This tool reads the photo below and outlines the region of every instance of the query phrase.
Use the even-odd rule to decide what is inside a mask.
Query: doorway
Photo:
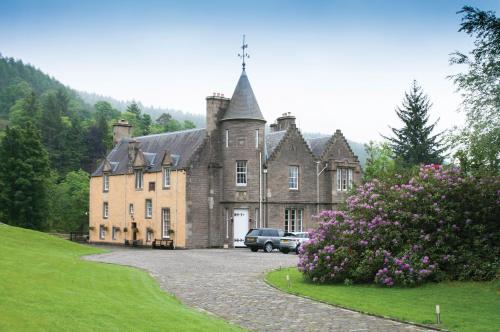
[[[233,216],[233,238],[234,244],[233,242],[234,247],[246,247],[244,244],[245,236],[248,232],[249,228],[248,223],[249,219],[248,218],[248,209],[234,209]]]

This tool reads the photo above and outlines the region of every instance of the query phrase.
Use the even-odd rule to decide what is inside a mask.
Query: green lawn
[[[301,273],[295,268],[291,268],[270,272],[265,279],[272,285],[289,293],[306,296],[321,301],[368,313],[390,317],[402,320],[431,325],[435,322],[435,305],[440,304],[442,323],[439,327],[454,331],[468,331],[495,332],[500,330],[500,280],[492,282],[449,282],[437,284],[429,284],[416,288],[384,288],[373,285],[357,285],[353,286],[337,285],[320,285],[310,283],[304,280]],[[287,273],[290,278],[290,289],[286,280]]]
[[[145,272],[135,269],[115,265],[84,261],[79,256],[102,252],[102,250],[74,243],[41,233],[13,227],[0,225],[0,331],[242,331],[220,319],[186,307],[173,297],[161,291],[158,284]]]

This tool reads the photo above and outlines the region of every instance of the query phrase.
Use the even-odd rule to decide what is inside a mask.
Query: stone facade
[[[250,228],[269,227],[284,229],[288,231],[304,231],[317,226],[315,216],[320,210],[333,209],[344,200],[349,189],[361,180],[361,169],[358,159],[354,154],[339,129],[331,136],[305,140],[295,123],[295,117],[286,112],[266,129],[266,122],[260,110],[244,70],[231,99],[218,95],[207,97],[207,127],[203,129],[133,138],[125,136],[131,131],[126,123],[119,123],[115,127],[117,145],[94,174],[91,181],[91,212],[90,223],[94,228],[102,223],[102,216],[97,212],[109,195],[99,190],[104,174],[113,175],[113,190],[118,190],[110,219],[115,215],[119,218],[121,227],[130,227],[132,221],[125,218],[127,202],[134,200],[140,205],[142,200],[147,199],[144,194],[131,189],[134,185],[133,173],[137,169],[143,170],[148,178],[161,184],[164,166],[171,167],[172,177],[177,178],[176,197],[161,195],[152,197],[155,218],[145,221],[154,230],[155,238],[162,237],[160,209],[176,207],[175,240],[177,246],[188,248],[229,247],[242,245],[244,235]],[[91,231],[91,241],[120,243],[127,239],[122,236],[115,240],[98,239],[99,232]]]

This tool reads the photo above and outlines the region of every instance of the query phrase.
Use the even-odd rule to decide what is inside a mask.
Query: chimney
[[[119,143],[121,139],[126,138],[131,138],[132,129],[132,125],[129,124],[126,120],[122,119],[120,119],[120,120],[112,125],[113,129],[113,146],[115,146]]]
[[[286,130],[290,127],[295,127],[295,116],[294,116],[290,114],[292,113],[288,112],[287,113],[283,113],[282,116],[277,119],[275,124],[270,127],[275,131],[281,131]]]
[[[224,97],[224,94],[214,92],[213,95],[206,98],[207,102],[206,119],[206,126],[207,132],[210,136],[214,130],[218,128],[219,121],[225,111],[229,105],[230,99]]]

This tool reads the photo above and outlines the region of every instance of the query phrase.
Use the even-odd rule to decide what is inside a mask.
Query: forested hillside
[[[39,229],[62,231],[73,231],[87,226],[89,175],[112,147],[111,125],[119,119],[125,119],[133,125],[133,135],[136,136],[195,128],[195,123],[185,120],[180,122],[167,113],[160,114],[155,120],[148,114],[144,113],[140,106],[134,102],[121,109],[116,109],[108,101],[96,100],[91,104],[83,100],[76,91],[68,87],[34,67],[19,60],[0,56],[0,221],[24,227]]]

